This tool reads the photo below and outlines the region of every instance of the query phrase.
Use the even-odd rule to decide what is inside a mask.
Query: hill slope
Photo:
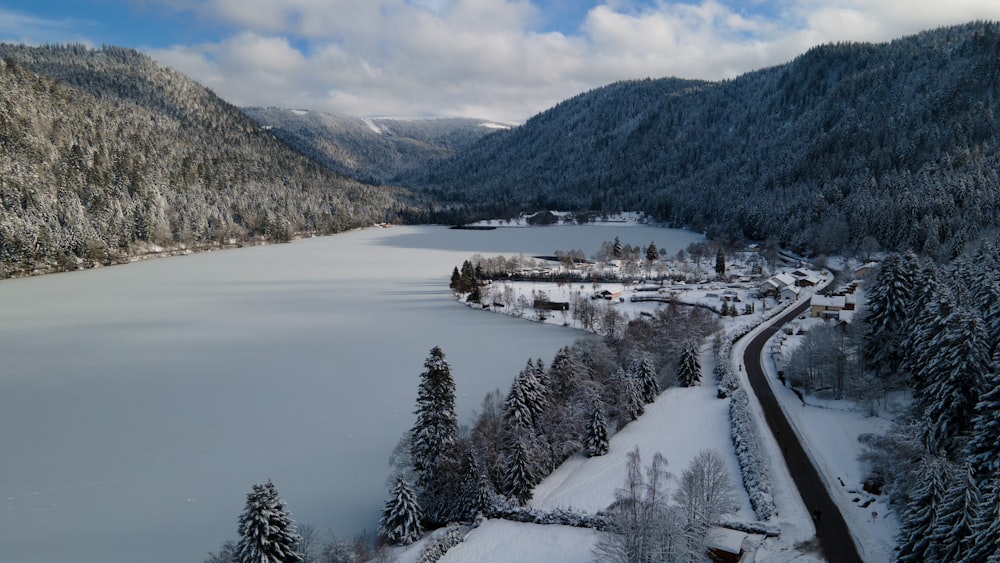
[[[339,173],[371,183],[387,183],[429,162],[446,158],[467,147],[488,133],[507,126],[483,120],[466,118],[410,119],[344,117],[326,113],[274,108],[242,108],[245,113],[286,143]]]
[[[1000,75],[1000,26],[995,23],[974,23],[926,32],[885,44],[838,44],[814,48],[789,63],[716,83],[696,83],[667,79],[617,83],[567,100],[515,129],[487,137],[454,158],[430,166],[402,182],[460,204],[493,203],[484,213],[510,215],[525,207],[599,210],[638,209],[722,238],[771,239],[800,251],[833,252],[859,247],[913,248],[946,258],[984,229],[996,226],[1000,209],[997,110]]]
[[[283,144],[235,108],[188,78],[132,50],[116,48],[93,50],[78,46],[33,48],[0,44],[0,272],[1,277],[123,261],[156,249],[237,244],[252,240],[285,240],[299,232],[329,233],[391,219],[404,208],[401,191],[365,185],[336,174]]]

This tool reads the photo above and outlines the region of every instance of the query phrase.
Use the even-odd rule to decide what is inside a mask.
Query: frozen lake
[[[400,227],[366,230],[278,245],[169,258],[104,269],[0,282],[0,560],[24,562],[101,561],[198,562],[227,539],[236,539],[236,524],[251,484],[272,479],[296,521],[348,537],[365,528],[374,528],[386,494],[387,460],[401,433],[412,424],[418,377],[430,348],[440,344],[449,359],[457,386],[459,421],[466,424],[486,392],[497,387],[505,390],[529,357],[549,361],[556,350],[581,335],[573,330],[468,309],[457,305],[447,286],[451,270],[473,254],[551,254],[557,250],[582,249],[589,255],[617,235],[625,243],[644,246],[651,241],[670,254],[704,237],[686,231],[630,226],[565,226],[461,232],[440,227]]]

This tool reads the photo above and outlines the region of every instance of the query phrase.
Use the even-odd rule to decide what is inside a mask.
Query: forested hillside
[[[404,210],[402,191],[366,185],[344,178],[286,146],[238,110],[188,78],[132,50],[110,47],[94,50],[79,46],[33,48],[0,44],[0,277],[118,262],[155,250],[229,245],[262,240],[280,241],[300,232],[328,233],[388,220]]]
[[[507,126],[483,120],[466,118],[417,119],[373,118],[367,119],[334,115],[327,113],[276,108],[242,108],[245,113],[286,143],[332,169],[345,175],[375,184],[391,183],[394,179],[432,161],[444,159],[467,147],[485,135]]]
[[[618,83],[574,97],[537,116],[519,128],[489,136],[450,160],[432,165],[402,182],[469,208],[469,215],[511,215],[525,207],[594,210],[637,209],[720,238],[770,240],[802,252],[826,253],[839,251],[912,248],[943,260],[957,253],[965,243],[999,222],[1000,187],[996,117],[1000,79],[1000,24],[980,22],[926,32],[884,44],[837,44],[814,48],[791,62],[712,84],[663,79]]]

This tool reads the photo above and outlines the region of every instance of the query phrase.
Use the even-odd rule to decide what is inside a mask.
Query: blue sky
[[[996,0],[809,0],[315,0],[0,0],[0,40],[32,44],[80,42],[97,47],[106,44],[134,47],[187,74],[238,105],[280,106],[363,116],[475,116],[516,123],[568,97],[617,80],[666,76],[716,80],[787,61],[815,45],[835,41],[884,41],[926,29],[979,19],[1000,20],[1000,3]]]

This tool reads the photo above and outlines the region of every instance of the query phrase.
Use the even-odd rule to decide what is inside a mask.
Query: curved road
[[[827,560],[832,563],[863,562],[842,515],[787,419],[766,379],[762,364],[765,344],[782,326],[807,310],[810,305],[807,301],[794,307],[775,322],[752,339],[746,347],[743,360],[751,386],[761,405],[769,427],[783,453],[784,460],[807,509],[813,516],[817,537]]]

